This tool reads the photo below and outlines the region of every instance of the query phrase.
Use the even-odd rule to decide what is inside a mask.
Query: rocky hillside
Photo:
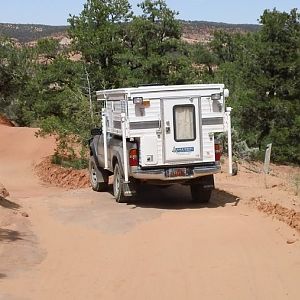
[[[0,36],[5,36],[16,40],[21,43],[26,43],[50,36],[64,35],[66,34],[67,26],[52,26],[48,25],[28,24],[18,24],[0,23]]]
[[[245,33],[249,32],[258,31],[261,25],[247,24],[234,24],[222,23],[202,21],[185,21],[181,20],[183,31],[183,39],[190,43],[199,42],[205,43],[209,42],[212,38],[214,31],[219,30],[223,30],[229,32],[236,33],[240,32],[241,33]]]
[[[38,39],[48,37],[62,37],[66,36],[67,26],[51,26],[47,25],[27,24],[18,24],[0,23],[0,36],[6,36],[10,38],[16,39],[19,43],[26,43],[38,40]],[[259,25],[243,24],[231,24],[211,22],[201,21],[181,21],[183,29],[183,39],[191,43],[199,41],[204,43],[210,40],[215,30],[225,30],[231,32],[246,32],[255,31],[259,29]]]

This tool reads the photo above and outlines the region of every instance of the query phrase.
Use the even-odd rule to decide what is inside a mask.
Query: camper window
[[[193,141],[196,139],[195,113],[195,106],[193,105],[176,105],[173,110],[174,122],[174,138],[176,142]]]

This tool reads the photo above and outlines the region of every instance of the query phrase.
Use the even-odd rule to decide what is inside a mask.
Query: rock
[[[4,186],[0,183],[0,197],[1,195],[4,199],[5,198],[9,196],[9,193]]]
[[[291,226],[297,230],[300,231],[300,212],[296,212],[293,217],[291,222]]]
[[[287,244],[293,244],[297,242],[299,240],[294,238],[293,239],[289,239],[287,240]]]
[[[28,213],[24,212],[21,214],[23,217],[27,217],[25,218],[29,217]]]

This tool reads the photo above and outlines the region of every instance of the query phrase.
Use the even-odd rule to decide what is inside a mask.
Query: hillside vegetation
[[[53,36],[54,35],[62,35],[66,34],[68,27],[66,26],[52,26],[48,25],[30,24],[16,24],[4,23],[0,23],[0,36],[9,38],[14,39],[21,43],[25,43],[38,40],[39,39]]]
[[[176,19],[177,13],[168,8],[164,0],[146,0],[140,4],[141,15],[135,17],[127,0],[102,1],[98,0],[88,0],[80,16],[72,16],[69,20],[68,34],[72,41],[72,45],[63,48],[56,39],[42,39],[33,47],[26,46],[20,47],[13,40],[2,38],[0,44],[0,112],[21,125],[41,127],[41,134],[56,134],[58,145],[55,161],[61,161],[61,156],[76,157],[85,154],[85,143],[89,135],[89,129],[100,123],[92,114],[95,110],[99,110],[94,100],[96,90],[156,83],[166,84],[225,83],[232,93],[228,105],[233,107],[233,123],[235,130],[236,155],[243,153],[240,148],[258,147],[262,155],[267,144],[273,143],[272,159],[276,162],[300,163],[300,16],[296,8],[288,13],[275,10],[264,10],[260,19],[260,30],[239,31],[215,30],[208,41],[188,43],[183,37],[182,23]],[[81,143],[83,147],[81,153],[75,151],[74,143]],[[84,165],[84,161],[79,159],[79,165]]]
[[[182,37],[188,42],[200,42],[205,43],[210,42],[213,38],[214,33],[221,30],[230,33],[241,33],[245,34],[249,32],[255,32],[260,29],[260,25],[248,24],[232,24],[216,22],[200,21],[188,21],[180,20],[182,28]]]
[[[55,26],[35,24],[20,24],[0,23],[0,36],[14,39],[21,43],[26,43],[38,40],[38,39],[51,37],[52,36],[66,36],[69,26]],[[245,24],[231,24],[214,22],[200,21],[189,21],[179,20],[182,27],[183,36],[197,41],[206,41],[210,40],[213,35],[214,31],[222,29],[231,32],[250,32],[259,30],[259,25]]]

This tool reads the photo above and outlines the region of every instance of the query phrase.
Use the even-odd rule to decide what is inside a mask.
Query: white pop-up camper
[[[102,116],[102,129],[91,130],[93,137],[90,142],[90,171],[91,183],[94,190],[101,191],[107,188],[109,175],[114,175],[114,194],[118,202],[125,201],[127,196],[132,196],[138,187],[145,183],[160,185],[180,184],[191,185],[192,199],[199,202],[207,202],[214,187],[213,174],[220,171],[220,146],[215,140],[214,134],[226,131],[226,120],[225,99],[229,93],[223,84],[201,84],[199,85],[165,86],[148,86],[98,91],[97,99],[103,103]]]

